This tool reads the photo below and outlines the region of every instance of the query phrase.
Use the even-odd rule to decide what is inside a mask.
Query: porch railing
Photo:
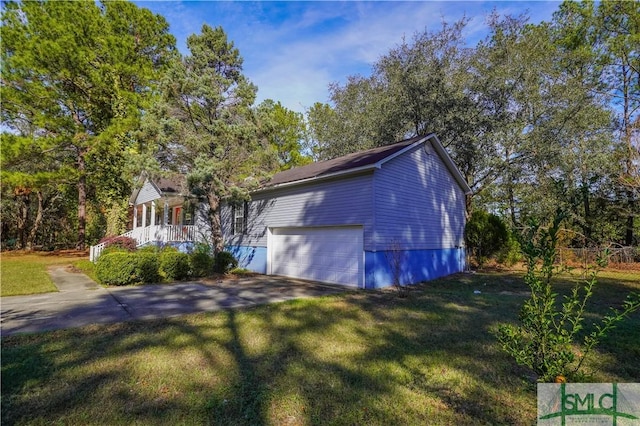
[[[135,239],[138,247],[142,246],[151,242],[167,243],[176,242],[184,242],[199,241],[197,227],[192,225],[155,225],[153,226],[141,227],[135,228],[121,235],[121,236],[128,237]],[[90,260],[95,262],[106,246],[106,243],[101,243],[90,247]]]

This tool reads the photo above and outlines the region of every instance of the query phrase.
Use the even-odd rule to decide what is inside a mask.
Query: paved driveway
[[[84,275],[67,271],[63,266],[49,271],[60,292],[26,296],[0,297],[0,329],[3,336],[19,333],[78,327],[98,323],[110,323],[138,319],[162,318],[192,313],[251,306],[299,298],[320,296],[348,291],[348,287],[268,276],[260,276],[229,281],[210,282],[187,282],[171,284],[103,288]]]

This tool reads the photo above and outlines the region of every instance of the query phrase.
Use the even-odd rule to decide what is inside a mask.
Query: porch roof
[[[179,175],[174,175],[170,177],[164,177],[153,179],[148,178],[144,173],[140,178],[136,187],[132,193],[129,200],[129,205],[135,205],[142,190],[150,191],[156,193],[148,197],[149,200],[161,198],[162,196],[171,197],[186,196],[186,177]]]

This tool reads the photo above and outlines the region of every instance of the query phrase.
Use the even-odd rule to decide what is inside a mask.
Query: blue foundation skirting
[[[401,285],[413,284],[434,279],[455,273],[464,271],[466,264],[465,248],[415,250],[399,251],[396,258],[400,266],[399,277]],[[395,252],[385,251],[372,252],[365,250],[365,288],[372,289],[387,287],[393,284],[394,275],[392,265],[394,261]],[[232,253],[239,262],[239,266],[255,272],[265,274],[267,262],[267,247],[239,246],[226,246],[225,249]]]
[[[238,266],[261,274],[266,274],[267,254],[267,247],[235,246],[226,246],[225,250],[230,251],[238,261]]]
[[[434,279],[455,273],[464,271],[466,264],[465,248],[453,248],[451,249],[411,250],[394,252],[388,251],[381,251],[375,252],[365,251],[365,288],[372,289],[386,287],[392,285],[394,280],[393,264],[401,265],[398,272],[400,285],[413,284]]]

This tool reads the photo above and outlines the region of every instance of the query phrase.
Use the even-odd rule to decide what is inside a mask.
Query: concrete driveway
[[[83,274],[70,272],[63,267],[56,267],[48,271],[60,292],[34,295],[4,297],[0,298],[0,328],[2,337],[16,333],[35,332],[139,319],[150,319],[252,306],[300,298],[315,297],[353,290],[348,287],[270,276],[262,276],[220,281],[188,282],[130,287],[102,287]]]

